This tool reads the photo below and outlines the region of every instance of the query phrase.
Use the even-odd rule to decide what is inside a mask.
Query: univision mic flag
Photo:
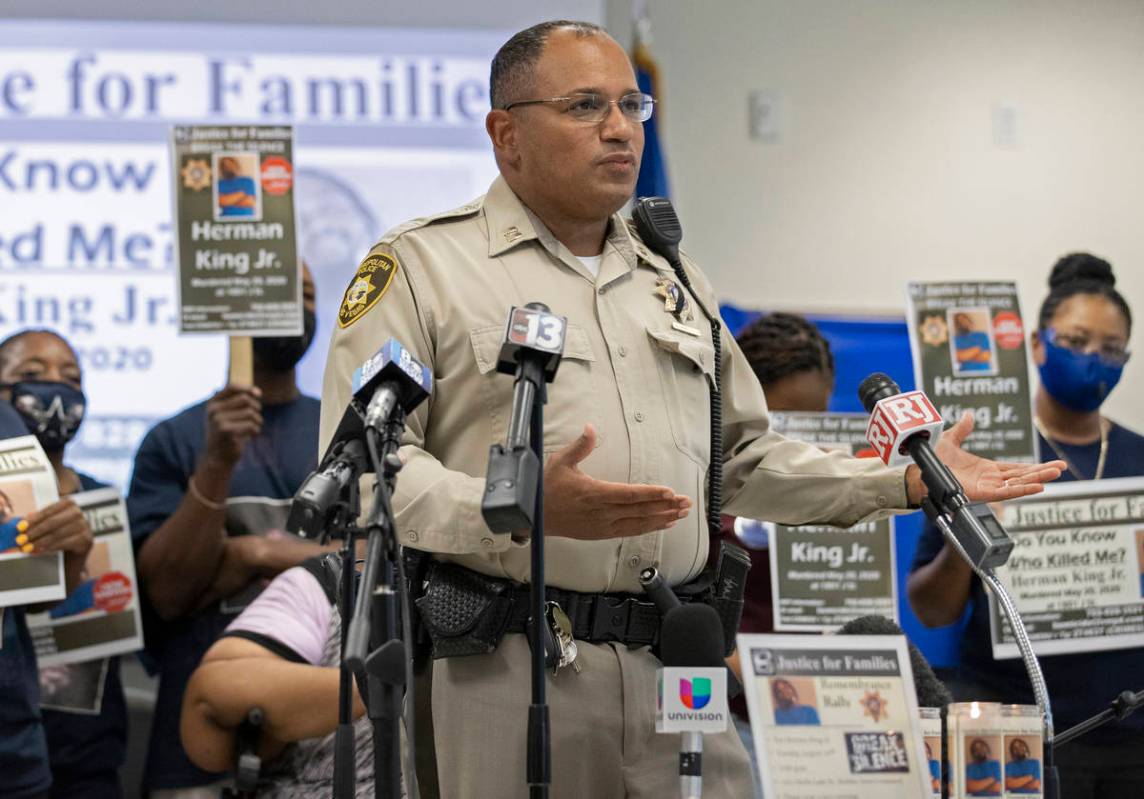
[[[636,197],[669,197],[670,193],[667,171],[658,126],[662,113],[658,106],[651,118],[644,123],[644,146],[636,190]],[[655,97],[660,107],[660,89],[659,70],[646,45],[638,42],[632,56],[638,86],[640,90]]]
[[[729,721],[729,712],[727,696],[727,669],[723,667],[665,667],[657,670],[657,709],[656,730],[660,733],[694,732],[713,733],[726,731]]]

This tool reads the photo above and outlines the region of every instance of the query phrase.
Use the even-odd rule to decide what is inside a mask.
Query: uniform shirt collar
[[[547,250],[562,261],[564,252],[571,259],[576,258],[555,237],[542,222],[515,194],[502,176],[498,176],[491,186],[484,199],[483,206],[488,229],[489,247],[489,258],[495,257],[527,241],[536,240]],[[650,262],[651,257],[642,243],[635,240],[622,216],[617,213],[612,216],[605,244],[605,255],[610,245],[618,252],[630,269],[634,269],[641,258]]]

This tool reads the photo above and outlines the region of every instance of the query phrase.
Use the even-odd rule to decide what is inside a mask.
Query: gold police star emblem
[[[665,311],[671,314],[680,322],[690,321],[694,315],[684,290],[675,282],[666,278],[659,278],[656,283],[656,294],[664,300]]]
[[[382,253],[376,253],[370,255],[363,261],[346,290],[338,314],[338,323],[341,328],[346,328],[355,322],[376,304],[387,291],[397,270],[397,262],[392,256]]]
[[[887,700],[881,697],[879,691],[866,691],[862,700],[863,709],[863,714],[870,717],[874,722],[878,722],[882,718],[888,715],[886,708],[888,704]]]
[[[944,317],[937,315],[930,315],[925,318],[919,326],[919,332],[924,343],[931,346],[943,346],[948,340],[948,327]]]
[[[205,160],[193,158],[186,161],[180,172],[184,187],[192,191],[201,191],[210,187],[211,181],[211,170],[209,165]]]

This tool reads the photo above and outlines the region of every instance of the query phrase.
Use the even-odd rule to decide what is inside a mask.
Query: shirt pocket
[[[544,409],[545,451],[549,452],[567,445],[580,435],[586,422],[592,422],[601,436],[600,414],[594,398],[596,394],[595,356],[586,331],[581,326],[569,323],[566,330],[563,355],[553,382],[548,384],[548,401]],[[496,368],[505,333],[505,326],[501,324],[472,329],[470,337],[480,381],[482,404],[490,420],[491,443],[504,443],[511,414],[515,379],[513,375],[498,373]]]
[[[710,392],[715,383],[714,366],[715,362],[714,347],[710,340],[691,336],[680,332],[648,328],[647,332],[653,345],[669,424],[677,448],[706,470],[710,457]]]

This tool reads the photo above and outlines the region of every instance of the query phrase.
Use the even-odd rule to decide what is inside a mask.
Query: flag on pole
[[[659,69],[644,41],[637,41],[632,56],[638,86],[640,90],[655,97],[657,101],[655,111],[650,119],[644,122],[644,146],[636,190],[636,197],[660,196],[668,197],[670,193],[668,177],[661,139],[659,126],[662,116]]]

